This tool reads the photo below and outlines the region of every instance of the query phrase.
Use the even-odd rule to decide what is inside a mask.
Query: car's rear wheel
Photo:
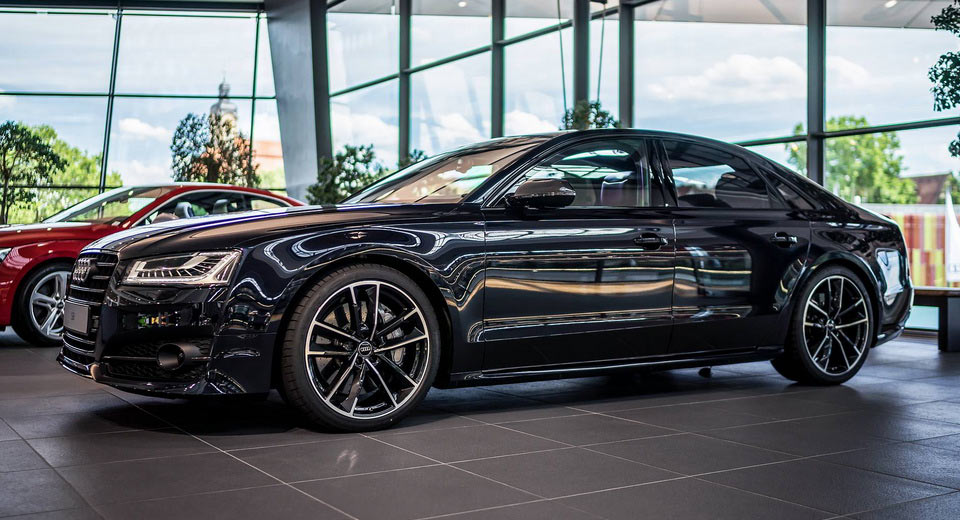
[[[380,265],[360,264],[337,270],[325,276],[307,293],[294,310],[287,327],[281,360],[282,390],[286,399],[319,425],[342,431],[368,431],[390,426],[409,413],[423,398],[433,383],[439,362],[440,336],[438,319],[427,297],[419,286],[399,271]]]
[[[62,340],[63,326],[63,307],[66,296],[67,285],[72,266],[64,261],[44,266],[28,274],[21,283],[12,318],[12,324],[15,331],[24,341],[39,346],[59,346]]]
[[[814,275],[806,284],[795,307],[784,353],[772,362],[778,372],[789,379],[809,384],[839,384],[848,380],[857,373],[865,361],[872,343],[874,327],[870,294],[860,279],[847,268],[837,266],[826,268]]]

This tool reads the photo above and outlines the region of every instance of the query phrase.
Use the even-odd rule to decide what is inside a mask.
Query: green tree
[[[933,84],[931,91],[934,97],[934,110],[939,111],[948,110],[960,106],[960,53],[953,51],[948,51],[941,56],[928,72],[928,77]],[[960,0],[954,0],[953,4],[948,5],[937,15],[933,16],[931,20],[936,30],[946,31],[956,36],[960,36]],[[957,139],[953,140],[948,147],[952,157],[960,157],[960,133]]]
[[[190,113],[179,122],[171,143],[173,179],[180,182],[207,182],[231,184],[252,187],[259,187],[258,166],[253,160],[250,141],[243,133],[239,131],[233,118],[217,114],[202,116]]]
[[[399,160],[397,165],[398,169],[401,169],[426,159],[427,155],[423,150],[413,149],[407,156]]]
[[[312,204],[327,204],[338,203],[351,194],[371,183],[383,176],[385,171],[381,164],[376,160],[376,156],[372,145],[351,146],[347,144],[342,150],[335,153],[333,159],[322,157],[318,166],[317,182],[307,188],[307,201]]]
[[[32,190],[14,187],[14,185],[36,185],[48,183],[54,173],[64,170],[66,162],[38,132],[23,123],[10,121],[0,124],[0,179],[2,179],[2,201],[0,201],[0,223],[4,224],[8,222],[10,210],[15,204],[34,200],[37,194]]]
[[[831,138],[826,142],[825,159],[827,170],[832,174],[825,180],[825,187],[847,200],[853,200],[858,196],[862,202],[896,204],[915,203],[918,197],[914,180],[899,177],[903,169],[903,156],[899,154],[900,140],[895,132],[888,132]],[[826,125],[828,131],[833,131],[869,127],[868,121],[864,117],[850,116],[830,117]],[[788,162],[803,174],[807,169],[805,143],[788,143]],[[804,130],[802,124],[797,124],[794,130],[795,134],[803,134]]]
[[[599,101],[591,102],[584,100],[580,100],[575,104],[574,108],[567,110],[562,118],[561,129],[566,130],[584,130],[592,128],[620,128],[620,122],[613,117],[610,113],[603,109]]]

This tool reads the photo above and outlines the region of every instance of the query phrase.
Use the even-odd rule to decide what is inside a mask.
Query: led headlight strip
[[[240,251],[221,251],[217,252],[201,252],[183,255],[157,257],[135,260],[124,276],[122,283],[136,285],[162,285],[169,284],[192,285],[226,285],[240,257]]]

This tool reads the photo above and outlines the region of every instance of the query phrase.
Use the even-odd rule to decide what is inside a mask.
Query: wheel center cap
[[[364,357],[369,357],[373,353],[374,349],[373,344],[369,341],[363,341],[358,345],[357,350],[360,355]]]

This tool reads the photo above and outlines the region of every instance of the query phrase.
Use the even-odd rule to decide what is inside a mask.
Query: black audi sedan
[[[444,153],[394,173],[336,205],[253,212],[184,223],[176,221],[119,233],[91,244],[81,254],[70,279],[61,364],[69,370],[123,390],[167,396],[262,394],[274,389],[317,424],[339,430],[360,431],[388,427],[415,408],[429,388],[594,374],[618,370],[665,369],[768,360],[786,378],[808,384],[841,384],[861,369],[870,349],[901,333],[913,302],[903,237],[895,222],[840,199],[780,165],[735,145],[685,135],[641,130],[594,130],[495,139]]]

